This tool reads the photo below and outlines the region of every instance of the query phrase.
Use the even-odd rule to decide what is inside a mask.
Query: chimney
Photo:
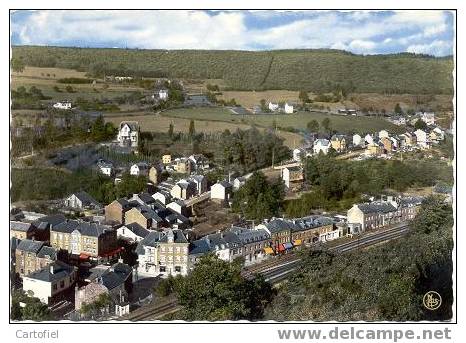
[[[50,264],[50,273],[53,274],[55,273],[55,269],[54,264]]]

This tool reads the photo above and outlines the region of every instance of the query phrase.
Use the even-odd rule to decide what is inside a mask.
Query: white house
[[[159,99],[163,100],[167,100],[168,98],[169,93],[168,89],[160,89],[158,93]]]
[[[120,123],[117,140],[121,146],[138,147],[139,130],[139,126],[138,122],[134,121],[124,121]]]
[[[59,102],[55,102],[57,103],[53,104],[53,108],[64,110],[70,110],[72,107],[72,103],[69,101],[63,101]]]
[[[160,201],[161,203],[165,205],[169,203],[170,202],[172,198],[170,193],[162,190],[159,190],[159,191],[153,194],[152,197],[156,200]]]
[[[378,134],[379,139],[384,138],[389,138],[389,134],[388,131],[384,130],[381,130]]]
[[[314,154],[318,154],[321,152],[326,155],[328,152],[331,146],[331,144],[329,140],[325,139],[317,139],[315,142],[314,140],[313,149]]]
[[[212,200],[223,201],[227,201],[230,199],[232,192],[232,186],[229,182],[225,181],[221,181],[211,186],[211,198]]]
[[[360,147],[364,146],[364,141],[360,134],[354,134],[353,137],[353,145],[356,146],[362,146]]]
[[[300,162],[305,155],[305,151],[304,150],[299,148],[295,148],[293,151],[293,160],[299,162]]]
[[[134,242],[138,242],[145,238],[145,237],[151,232],[137,223],[131,223],[122,226],[117,229],[117,234],[118,238],[122,238],[129,241]]]
[[[179,199],[169,203],[166,207],[169,208],[178,213],[184,215],[186,214],[186,207],[185,202]]]
[[[294,106],[287,103],[285,103],[284,109],[285,113],[289,114],[293,114],[294,110]]]
[[[417,143],[421,148],[428,149],[430,146],[429,141],[427,137],[427,133],[424,131],[420,129],[419,129],[414,132],[415,136],[416,134]]]
[[[190,182],[191,181],[195,184],[196,188],[196,192],[198,196],[199,195],[207,191],[207,187],[208,187],[207,183],[207,179],[205,176],[201,175],[194,175],[189,178]]]
[[[65,206],[70,207],[76,209],[98,209],[102,207],[102,205],[98,202],[90,195],[86,192],[84,191],[80,191],[82,192],[77,192],[72,194],[69,196],[64,200]]]
[[[148,163],[144,162],[139,162],[134,164],[133,164],[130,169],[130,175],[138,176],[143,175],[147,176],[149,172],[150,166]]]
[[[276,103],[269,102],[268,107],[270,111],[276,111],[279,109],[279,105],[280,104]]]
[[[417,113],[422,121],[423,121],[428,125],[435,125],[435,113],[429,112],[425,112],[421,113]]]
[[[48,304],[60,293],[70,288],[75,284],[77,277],[77,268],[66,264],[60,261],[56,261],[45,267],[23,277],[23,290],[29,295],[38,298],[43,304]]]
[[[369,134],[367,134],[364,138],[365,143],[368,144],[372,144],[374,143],[374,139],[373,135]]]
[[[110,176],[113,174],[114,168],[112,163],[103,161],[104,160],[99,160],[99,163],[98,161],[97,166],[100,172],[105,175]]]

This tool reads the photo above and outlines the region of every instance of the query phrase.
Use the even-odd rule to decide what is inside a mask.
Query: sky
[[[358,54],[381,54],[405,52],[418,53],[440,56],[452,55],[454,42],[454,14],[446,11],[280,11],[160,11],[65,10],[61,11],[48,10],[32,11],[21,10],[11,13],[11,41],[13,45],[38,45],[154,49],[214,49],[255,50],[328,48],[345,50]]]

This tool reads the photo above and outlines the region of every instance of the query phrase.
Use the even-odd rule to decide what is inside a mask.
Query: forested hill
[[[348,91],[387,93],[412,93],[451,94],[453,90],[452,72],[454,63],[452,57],[437,58],[423,55],[404,54],[363,56],[337,50],[295,50],[259,51],[162,50],[42,47],[38,46],[14,46],[13,51],[13,58],[21,58],[28,66],[70,68],[88,72],[95,76],[105,74],[156,77],[165,77],[203,79],[223,79],[228,89],[249,90],[282,89],[321,92],[333,91],[340,87]]]

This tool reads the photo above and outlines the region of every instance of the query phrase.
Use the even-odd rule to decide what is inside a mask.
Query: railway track
[[[139,313],[133,313],[126,317],[121,318],[121,320],[137,321],[148,320],[154,320],[159,318],[167,314],[175,312],[179,309],[178,305],[175,299],[171,301],[153,308],[138,312]]]

